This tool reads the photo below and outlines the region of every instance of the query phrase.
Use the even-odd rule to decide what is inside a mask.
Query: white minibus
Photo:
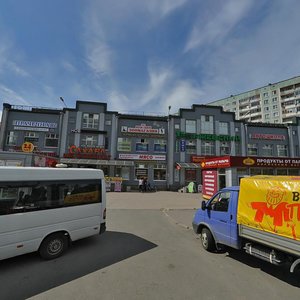
[[[0,259],[4,259],[27,253],[38,251],[41,257],[45,259],[57,258],[66,250],[72,241],[98,234],[104,233],[106,229],[106,191],[103,171],[98,169],[70,168],[4,167],[0,167]]]

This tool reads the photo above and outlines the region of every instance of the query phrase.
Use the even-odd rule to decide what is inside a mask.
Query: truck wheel
[[[62,233],[56,233],[50,235],[44,239],[39,249],[39,253],[42,258],[48,260],[56,258],[63,254],[63,253],[68,247],[68,238]]]
[[[201,239],[202,245],[205,250],[210,251],[210,252],[215,250],[216,248],[215,242],[213,237],[209,229],[205,228],[203,228],[201,232]]]

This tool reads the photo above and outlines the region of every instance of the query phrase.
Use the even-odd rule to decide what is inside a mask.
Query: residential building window
[[[85,135],[83,136],[82,137],[81,142],[81,146],[87,147],[86,146],[92,147],[97,146],[97,136],[93,135]]]
[[[270,119],[270,114],[265,114],[265,119],[267,119],[265,120]]]
[[[268,97],[268,92],[264,92],[263,95],[263,97]]]
[[[121,167],[116,167],[116,175],[119,175],[117,176],[122,177],[122,180],[129,180],[130,178],[130,167],[120,166]]]
[[[24,138],[24,142],[29,142],[33,144],[33,145],[37,147],[38,146],[39,138],[39,133],[35,132],[26,132]]]
[[[229,123],[227,122],[219,122],[219,134],[226,135],[230,134],[229,133]]]
[[[186,133],[196,133],[196,121],[194,120],[186,120]]]
[[[264,107],[264,111],[269,111],[269,107]]]
[[[45,147],[58,147],[58,143],[59,139],[58,134],[48,133],[45,136]]]
[[[278,109],[278,105],[273,105],[273,110],[274,110]]]
[[[288,152],[287,145],[277,145],[277,153],[279,157],[286,157],[288,156]]]
[[[17,145],[17,132],[11,131],[9,131],[7,137],[7,139],[6,144],[10,146],[13,146]]]
[[[167,149],[166,140],[158,139],[160,140],[154,140],[154,152],[163,152],[165,153]]]
[[[214,129],[213,116],[203,115],[201,117],[201,133],[212,134],[214,133]]]
[[[135,167],[135,177],[136,181],[138,179],[148,178],[148,165],[144,164],[136,164]]]
[[[268,99],[266,100],[264,100],[264,104],[268,104],[269,103]]]
[[[154,165],[153,169],[154,173],[154,180],[166,180],[166,165],[164,164],[156,164],[158,165]]]
[[[201,154],[204,155],[215,155],[215,143],[213,142],[205,141],[201,141]]]
[[[272,90],[272,95],[276,95],[277,93],[277,91],[275,89],[273,92]]]
[[[258,155],[258,151],[257,144],[248,144],[248,155]]]
[[[112,125],[112,121],[110,120],[106,120],[105,123],[106,126],[111,126]]]
[[[145,152],[149,151],[149,144],[147,139],[140,139],[140,141],[136,143],[136,151],[139,152]]]
[[[226,155],[230,154],[230,142],[222,142],[220,146],[220,155]]]
[[[117,147],[117,151],[124,152],[131,152],[131,139],[127,138],[118,138]]]
[[[99,125],[99,114],[85,113],[83,113],[83,117],[82,128],[97,129],[98,129]]]
[[[273,145],[269,145],[271,144],[267,145],[264,145],[262,148],[262,155],[265,156],[273,156]]]
[[[272,97],[272,102],[275,103],[276,103],[278,99],[276,98],[278,97],[274,97],[273,99]]]
[[[196,140],[190,140],[186,141],[186,153],[189,154],[196,154]]]
[[[273,115],[274,117],[278,117],[279,116],[279,112],[274,112]]]

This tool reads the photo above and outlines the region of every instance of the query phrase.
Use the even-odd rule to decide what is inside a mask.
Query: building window
[[[272,95],[276,95],[277,93],[277,91],[275,89],[273,92],[272,90]]]
[[[265,156],[272,156],[273,154],[273,145],[269,145],[271,144],[267,145],[264,145],[262,148],[262,155]]]
[[[220,155],[226,155],[230,154],[230,142],[222,142],[220,148]]]
[[[274,112],[273,115],[274,117],[278,117],[279,116],[279,112]]]
[[[81,140],[81,145],[84,146],[91,146],[89,147],[97,146],[97,136],[89,135],[84,135]]]
[[[117,176],[122,177],[123,180],[129,180],[130,178],[130,167],[126,167],[122,166],[120,167],[116,167],[116,175],[119,175]]]
[[[135,169],[135,177],[136,181],[138,179],[148,178],[148,166],[144,164],[136,164]]]
[[[203,115],[201,117],[201,133],[213,134],[214,133],[214,129],[213,116]]]
[[[288,152],[287,145],[277,145],[277,153],[279,157],[286,157],[288,156]]]
[[[162,164],[156,164],[158,165],[154,165],[153,172],[154,170],[154,180],[166,180],[166,165]]]
[[[149,146],[148,141],[147,139],[140,139],[140,141],[136,143],[136,151],[139,152],[147,152],[149,150]]]
[[[277,97],[273,97],[275,98],[272,98],[272,102],[275,103],[277,102]]]
[[[248,144],[248,155],[258,155],[258,153],[257,144]]]
[[[124,152],[131,152],[131,139],[127,138],[118,138],[117,149],[117,151]]]
[[[215,153],[215,146],[214,142],[202,141],[201,142],[201,154],[204,155],[214,155]]]
[[[267,100],[264,100],[264,104],[268,104],[269,100],[268,102],[268,98]]]
[[[186,120],[186,133],[196,133],[196,121],[194,120]]]
[[[29,142],[33,144],[33,145],[37,147],[38,145],[39,138],[39,134],[36,132],[26,132],[24,138],[24,142]]]
[[[270,119],[270,114],[265,114],[265,118],[266,120]]]
[[[17,145],[17,132],[11,131],[9,131],[7,137],[7,139],[6,144],[10,146],[14,146]]]
[[[188,182],[195,182],[197,178],[196,174],[197,174],[196,170],[192,169],[185,169],[185,181]]]
[[[47,133],[45,137],[45,147],[58,147],[58,134],[48,133]]]
[[[263,95],[263,97],[268,97],[268,92],[264,92]]]
[[[278,109],[278,105],[273,105],[273,110],[274,110]]]
[[[241,153],[241,143],[239,142],[235,142],[235,155],[240,155]]]
[[[269,107],[264,107],[264,111],[269,111]]]
[[[85,113],[83,113],[83,117],[82,128],[97,129],[98,129],[99,125],[99,114]]]
[[[166,141],[167,140],[162,140],[158,139],[160,140],[154,140],[154,152],[163,152],[165,153],[167,148]]]
[[[194,140],[189,140],[187,141],[186,142],[186,153],[189,154],[196,154],[196,141]]]
[[[228,122],[219,122],[219,134],[226,135],[230,134],[229,133],[229,129],[228,131],[229,126]]]
[[[106,126],[111,126],[112,125],[112,121],[110,120],[106,120],[105,123]]]

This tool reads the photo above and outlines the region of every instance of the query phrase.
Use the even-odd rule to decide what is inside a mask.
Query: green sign
[[[238,142],[240,141],[240,137],[238,136],[222,135],[210,134],[198,134],[188,133],[177,131],[176,132],[176,138],[181,139],[181,138],[188,139],[198,139],[206,141],[234,141]]]

